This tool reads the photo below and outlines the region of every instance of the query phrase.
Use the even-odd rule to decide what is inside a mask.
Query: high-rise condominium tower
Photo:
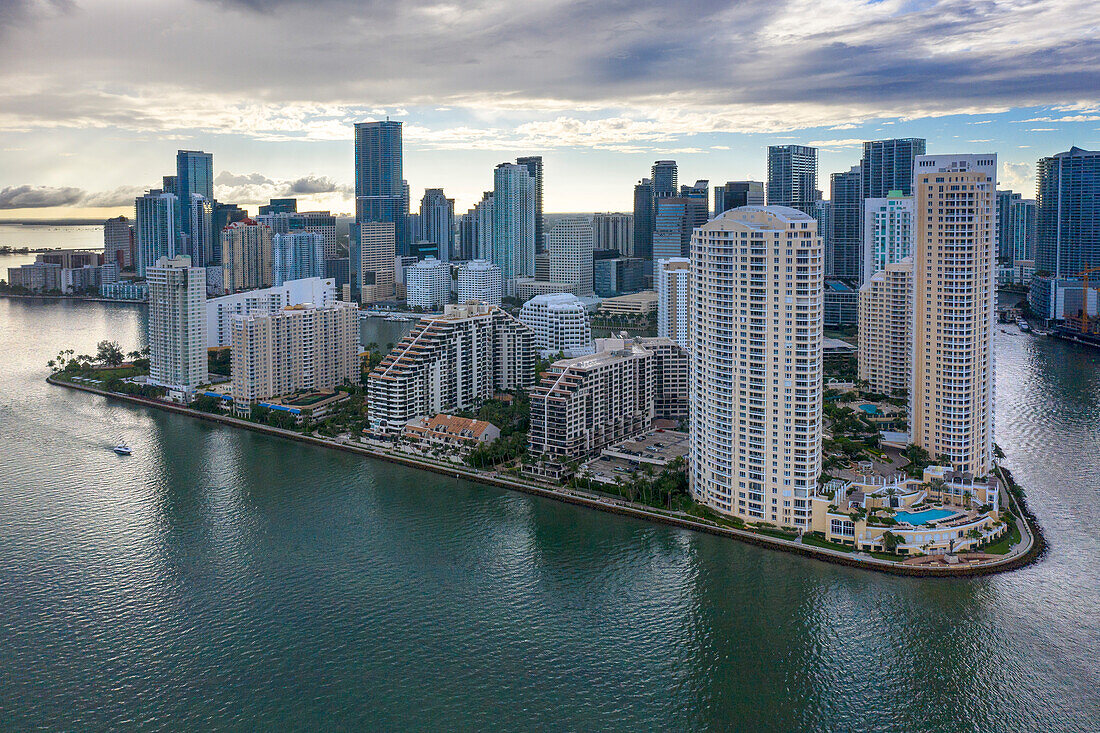
[[[642,179],[634,188],[634,196],[633,219],[634,226],[633,239],[633,256],[647,261],[652,258],[652,243],[654,219],[654,187],[651,179]]]
[[[492,261],[501,268],[506,295],[514,295],[516,278],[533,276],[535,267],[535,232],[536,198],[535,180],[524,165],[503,163],[497,166],[494,172],[493,221],[492,231],[493,241]]]
[[[325,277],[324,241],[321,235],[303,231],[297,231],[284,234],[275,234],[272,239],[273,259],[273,275],[274,285],[278,286],[288,281],[310,278],[321,278]]]
[[[884,270],[889,264],[898,262],[911,255],[914,232],[915,206],[913,197],[904,195],[899,191],[891,191],[887,197],[864,200],[863,238],[863,270],[861,282],[865,283],[877,272]]]
[[[148,340],[150,352],[150,383],[176,389],[188,390],[207,380],[207,356],[205,344],[205,308],[206,276],[203,267],[191,267],[190,257],[185,256],[171,258],[162,257],[146,268],[149,295]]]
[[[995,210],[996,158],[995,154],[922,155],[916,159],[914,189],[917,214],[914,259],[914,339],[910,409],[911,440],[934,457],[944,456],[954,468],[984,477],[992,469],[994,380],[991,346],[994,312],[994,280],[996,251]]]
[[[690,477],[693,497],[718,511],[750,520],[802,528],[809,527],[809,496],[815,487],[821,468],[822,326],[823,254],[814,218],[790,207],[767,206],[731,209],[700,227],[692,238],[691,269],[691,422]]]
[[[655,287],[658,294],[658,336],[671,338],[683,349],[689,352],[691,348],[689,311],[690,295],[690,260],[686,258],[670,258],[657,261]]]
[[[105,220],[103,233],[104,237],[104,261],[117,263],[120,270],[134,267],[134,231],[130,221],[125,215]]]
[[[765,202],[765,187],[763,182],[753,181],[733,181],[714,187],[714,215],[717,216],[727,210],[744,206],[763,206]]]
[[[1012,216],[1014,203],[1022,199],[1022,194],[1007,190],[996,190],[996,203],[998,242],[998,258],[1005,261],[1011,261],[1012,255],[1011,233],[1013,229]]]
[[[651,176],[654,198],[658,199],[676,196],[678,189],[678,170],[676,160],[661,160],[655,162],[651,169]]]
[[[178,243],[177,210],[178,201],[175,194],[154,189],[135,199],[135,228],[137,263],[136,268],[138,276],[145,276],[147,268],[161,258],[172,258],[176,256]]]
[[[356,223],[387,222],[394,224],[397,250],[401,254],[407,253],[410,242],[406,232],[409,200],[403,173],[402,122],[386,120],[376,122],[356,123],[355,128],[355,175]]]
[[[862,159],[860,164],[861,174],[862,198],[884,198],[892,191],[900,191],[903,196],[911,195],[913,182],[914,161],[916,157],[925,154],[926,140],[919,138],[906,138],[864,142]]]
[[[446,198],[443,189],[426,189],[420,205],[420,219],[423,238],[438,245],[438,259],[445,263],[450,261],[455,254],[455,228],[454,199]]]
[[[549,232],[547,236],[547,249],[550,267],[549,279],[554,282],[563,283],[569,286],[569,291],[579,296],[588,296],[593,294],[593,265],[594,231],[591,218],[584,216],[571,216],[560,219]]]
[[[175,193],[178,200],[179,233],[189,239],[187,250],[196,266],[202,266],[212,261],[212,243],[215,233],[211,217],[213,209],[213,175],[212,154],[201,151],[179,150],[176,157]],[[196,207],[203,209],[198,215],[192,210]]]
[[[396,228],[394,222],[363,222],[349,226],[349,281],[352,300],[363,303],[370,303],[394,297],[395,292],[396,246],[395,232]]]
[[[658,260],[688,256],[690,248],[690,243],[693,230],[706,222],[708,217],[708,203],[705,196],[681,196],[657,199],[656,206],[656,217],[653,236],[653,276],[656,277],[656,268]]]
[[[516,163],[526,167],[530,176],[534,179],[535,185],[535,241],[536,253],[542,252],[546,247],[544,210],[543,205],[544,169],[542,156],[528,156],[516,158]]]
[[[889,395],[899,390],[908,391],[911,381],[911,355],[913,340],[913,301],[912,296],[913,260],[907,257],[898,262],[889,263],[869,277],[859,290],[858,366],[859,378],[868,382],[870,389],[875,392]]]
[[[274,284],[274,272],[273,235],[270,227],[250,219],[247,219],[229,224],[221,233],[222,264],[225,269],[225,287],[229,292],[270,287]]]
[[[780,145],[768,147],[767,204],[787,206],[797,209],[812,216],[815,202],[821,198],[821,192],[817,189],[818,169],[817,148],[797,145]]]
[[[1052,285],[1059,279],[1078,276],[1087,268],[1100,267],[1100,152],[1073,147],[1068,151],[1040,159],[1037,165],[1037,234],[1035,259],[1036,275],[1028,297],[1032,310],[1043,318],[1050,319],[1056,316],[1057,287]]]
[[[593,216],[594,238],[594,250],[616,250],[622,255],[628,257],[633,256],[633,215],[624,213],[597,213]]]
[[[832,249],[832,257],[826,260],[832,262],[832,270],[826,272],[826,276],[856,280],[860,279],[862,272],[861,243],[862,225],[861,170],[859,166],[853,166],[847,173],[832,173],[830,183],[831,191],[832,229],[827,246]]]

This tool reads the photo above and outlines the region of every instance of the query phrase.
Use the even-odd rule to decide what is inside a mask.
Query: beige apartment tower
[[[945,456],[953,468],[984,477],[992,468],[994,381],[991,341],[993,329],[996,240],[995,218],[996,156],[992,154],[917,156],[914,165],[916,216],[914,247],[914,337],[910,410],[911,442],[925,449],[932,457]]]
[[[898,391],[908,392],[911,382],[911,353],[913,342],[913,262],[910,256],[896,263],[888,264],[885,269],[874,274],[859,290],[858,377],[867,382],[872,391],[888,395]]]
[[[808,529],[811,512],[809,502],[820,475],[823,311],[823,252],[814,217],[787,206],[748,206],[728,210],[695,230],[691,244],[691,278],[690,477],[693,497],[715,509],[744,520]]]

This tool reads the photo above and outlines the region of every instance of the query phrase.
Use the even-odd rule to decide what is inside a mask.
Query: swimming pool
[[[958,512],[953,510],[939,509],[929,509],[913,513],[903,511],[899,511],[893,516],[899,523],[906,522],[915,526],[923,525],[933,521],[956,515]]]
[[[859,405],[859,409],[873,416],[877,415],[882,414],[877,407],[877,406],[869,404]]]

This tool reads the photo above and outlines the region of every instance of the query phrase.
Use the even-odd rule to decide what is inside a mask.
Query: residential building
[[[94,265],[90,264],[75,268],[62,268],[60,272],[61,278],[61,290],[63,294],[84,293],[93,293],[98,294],[103,284],[108,284],[119,281],[119,268],[117,262],[108,262],[101,265]]]
[[[444,305],[450,301],[452,278],[450,265],[430,256],[405,270],[406,298],[409,307],[416,307],[433,311],[442,309]]]
[[[914,192],[918,212],[914,252],[914,340],[910,410],[911,441],[934,457],[946,456],[952,467],[983,477],[992,470],[994,383],[992,345],[996,243],[995,187],[998,162],[994,154],[951,155],[919,156],[916,160]]]
[[[65,269],[81,268],[88,266],[98,266],[104,263],[104,258],[103,254],[95,250],[53,249],[37,253],[35,259],[36,263],[56,264]]]
[[[809,503],[821,471],[822,331],[823,252],[812,216],[787,206],[768,206],[729,210],[695,231],[691,256],[691,425],[690,482],[694,498],[718,511],[745,520],[807,529],[810,515]]]
[[[415,266],[421,260],[413,255],[397,255],[394,260],[395,297],[399,300],[404,300],[407,296],[407,281],[406,277],[408,270]]]
[[[1021,262],[1033,262],[1035,258],[1035,243],[1037,236],[1037,220],[1038,208],[1036,200],[1020,200],[1012,202],[1010,219],[1011,227],[1009,232],[1010,258],[1014,265]]]
[[[215,236],[212,219],[213,209],[213,175],[212,154],[201,151],[179,150],[176,156],[175,189],[164,189],[176,195],[179,208],[177,212],[179,236],[187,238],[187,245],[179,247],[181,253],[190,254],[194,266],[203,266],[213,261],[213,240]],[[196,206],[204,210],[196,214],[192,211]]]
[[[481,200],[470,212],[476,217],[477,237],[474,255],[476,259],[493,260],[494,225],[495,209],[493,192],[484,192]]]
[[[534,232],[535,254],[544,251],[547,245],[545,234],[545,222],[543,202],[544,174],[543,156],[527,156],[516,158],[516,164],[526,167],[530,178],[534,180]]]
[[[515,279],[534,276],[535,255],[536,180],[528,174],[528,166],[504,163],[497,166],[494,173],[493,216],[492,234],[493,238],[492,261],[501,268],[506,295],[515,295]]]
[[[534,333],[534,346],[544,355],[564,354],[568,356],[575,356],[592,352],[592,341],[590,325],[584,302],[571,293],[558,293],[537,295],[524,304],[518,319]]]
[[[603,315],[622,315],[641,316],[655,313],[657,309],[658,294],[654,291],[651,290],[604,299],[600,304],[597,310]]]
[[[420,204],[420,224],[423,239],[434,242],[438,247],[438,259],[445,264],[457,258],[455,248],[455,228],[454,199],[446,197],[441,187],[434,189],[426,189]]]
[[[861,170],[859,166],[853,166],[847,173],[833,173],[830,178],[832,227],[828,245],[832,251],[832,255],[826,259],[832,262],[832,271],[827,271],[826,276],[859,281],[862,275],[862,248],[861,244],[863,223],[862,214],[861,179]]]
[[[411,421],[430,415],[469,408],[501,391],[528,387],[533,383],[535,354],[532,331],[498,307],[475,302],[446,305],[443,315],[424,317],[368,376],[366,401],[371,431],[384,434],[398,433]]]
[[[866,199],[863,206],[863,270],[860,282],[865,283],[876,273],[885,269],[887,265],[898,262],[911,256],[914,231],[915,205],[913,197],[904,195],[900,190],[889,191],[888,197]]]
[[[593,227],[594,231],[593,244],[594,250],[615,250],[620,254],[627,257],[633,256],[634,244],[634,236],[633,215],[628,213],[596,213],[593,217]]]
[[[858,321],[858,290],[842,280],[825,280],[823,295],[823,322],[825,327],[838,328],[855,325]]]
[[[500,306],[503,290],[502,274],[500,268],[487,260],[478,259],[464,262],[458,270],[456,285],[457,302],[462,303],[472,300],[477,300],[490,305]]]
[[[205,304],[206,314],[205,318],[206,330],[205,341],[207,348],[229,348],[231,341],[231,324],[234,317],[239,315],[266,314],[275,312],[290,306],[308,304],[323,308],[334,305],[338,299],[338,291],[334,279],[313,277],[304,279],[287,281],[278,286],[232,294],[206,300]]]
[[[672,258],[657,261],[656,293],[658,297],[657,336],[670,338],[683,349],[687,351],[691,349],[690,334],[690,282],[691,274],[689,258]]]
[[[871,391],[889,395],[901,391],[909,392],[911,382],[911,354],[913,343],[913,258],[907,257],[900,261],[890,263],[870,277],[859,289],[858,370],[859,379],[866,381]]]
[[[100,292],[101,297],[120,300],[135,301],[147,301],[148,297],[148,284],[144,281],[139,282],[131,280],[121,280],[113,283],[105,283],[101,285]]]
[[[104,247],[104,261],[112,261],[117,263],[120,269],[133,269],[135,262],[134,230],[129,220],[125,215],[105,220],[103,229]]]
[[[1040,159],[1037,165],[1037,234],[1035,250],[1036,277],[1032,281],[1029,297],[1032,312],[1045,319],[1054,318],[1059,290],[1053,285],[1056,281],[1080,276],[1086,269],[1100,267],[1100,151],[1089,151],[1074,146],[1068,151]]]
[[[205,321],[206,277],[202,267],[191,267],[191,259],[185,255],[172,258],[162,257],[146,268],[149,304],[148,319],[148,339],[150,366],[149,382],[186,395],[196,386],[207,381],[207,354],[205,344]]]
[[[579,296],[589,296],[593,294],[593,266],[594,232],[591,218],[584,216],[568,216],[560,219],[547,234],[546,247],[550,265],[549,280],[569,284],[569,291]]]
[[[59,263],[36,262],[8,268],[8,284],[13,287],[21,287],[31,292],[40,293],[46,293],[54,291],[61,292],[61,281],[62,267]]]
[[[996,220],[998,243],[997,255],[999,260],[1003,262],[1011,262],[1013,258],[1012,234],[1014,229],[1013,224],[1013,204],[1022,200],[1022,194],[1009,190],[996,190]]]
[[[356,223],[392,223],[396,254],[407,254],[412,240],[407,233],[407,219],[409,211],[409,197],[403,177],[403,156],[402,125],[401,121],[381,121],[358,123],[354,125]],[[353,280],[352,287],[353,295],[358,296],[361,284]],[[353,255],[352,270],[354,276],[356,269]]]
[[[566,464],[591,454],[608,445],[646,430],[654,420],[654,360],[652,352],[633,341],[621,339],[598,339],[594,354],[556,361],[538,384],[530,390],[531,410],[528,434],[528,454],[537,460],[528,470],[535,473],[557,478],[569,472]]]
[[[926,140],[921,138],[902,138],[864,142],[860,166],[861,170],[862,199],[876,199],[888,197],[890,191],[900,191],[902,196],[912,196],[914,165],[915,158],[925,154]]]
[[[609,259],[598,259],[594,261],[594,284],[595,294],[604,298],[639,292],[645,288],[646,262],[638,258],[629,258],[617,257]]]
[[[714,187],[714,206],[713,215],[717,216],[730,209],[746,206],[765,206],[765,184],[761,181],[733,181]]]
[[[812,216],[814,209],[814,203],[822,198],[818,185],[818,161],[817,148],[798,145],[778,145],[768,147],[767,204],[793,207]]]
[[[330,391],[343,384],[359,385],[360,377],[358,304],[338,302],[328,306],[305,304],[288,306],[276,311],[233,316],[231,323],[231,390],[234,412],[247,412],[254,403],[304,392]]]
[[[633,248],[632,255],[647,261],[652,260],[652,244],[654,217],[655,213],[654,204],[654,191],[652,179],[642,179],[634,188],[633,223],[634,227]]]
[[[819,200],[815,202],[813,216],[818,226],[818,235],[821,240],[825,259],[825,272],[830,273],[834,271],[835,267],[833,259],[834,251],[831,245],[832,219],[832,202],[825,200]]]
[[[680,422],[689,418],[690,390],[690,358],[688,352],[670,337],[638,337],[635,343],[653,354],[653,367],[652,371],[654,406],[654,418]]]
[[[213,255],[217,249],[214,244],[214,240],[221,232],[214,229],[214,202],[197,193],[191,193],[188,207],[180,212],[181,219],[187,217],[187,228],[180,233],[180,243],[178,249],[192,258],[192,262],[200,263],[204,266],[218,264]],[[180,199],[181,206],[184,200]]]
[[[272,239],[273,257],[273,271],[274,285],[278,286],[288,281],[309,278],[320,278],[325,276],[324,241],[321,235],[302,231],[296,231],[286,234],[275,234]]]
[[[228,225],[221,233],[222,265],[225,269],[225,288],[230,292],[270,287],[274,284],[273,234],[271,228],[252,219],[246,219]]]
[[[268,205],[268,213],[257,216],[257,221],[269,225],[274,234],[287,234],[300,232],[319,235],[323,241],[323,259],[336,259],[339,255],[336,231],[336,217],[328,211],[299,212],[295,211],[271,211]],[[281,199],[272,199],[273,202]]]
[[[137,254],[136,272],[139,276],[146,277],[146,268],[161,258],[174,258],[177,253],[178,238],[177,221],[177,197],[172,193],[154,189],[135,199],[135,234]]]
[[[353,300],[362,303],[371,303],[392,298],[395,294],[395,275],[394,266],[397,247],[396,236],[396,225],[392,222],[373,221],[353,224],[349,227],[350,292]]]
[[[491,443],[500,437],[500,429],[489,422],[439,413],[433,417],[417,420],[406,424],[402,432],[402,440],[423,450],[441,449],[465,454],[480,446]]]
[[[652,255],[654,263],[661,259],[684,257],[688,255],[693,229],[707,222],[708,214],[708,203],[706,197],[688,196],[676,196],[658,199],[656,203],[656,215],[653,238]]]
[[[213,240],[215,248],[214,257],[215,262],[222,262],[220,233],[231,223],[249,218],[247,211],[234,204],[225,204],[215,201],[213,216],[213,225],[214,235]]]
[[[678,187],[678,170],[676,160],[659,160],[654,163],[651,169],[651,179],[653,183],[653,196],[655,200],[677,196]]]

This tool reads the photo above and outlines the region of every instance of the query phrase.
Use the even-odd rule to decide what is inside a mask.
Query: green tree
[[[124,360],[124,354],[119,346],[117,342],[102,340],[97,345],[97,350],[95,359],[97,362],[109,367],[118,367]]]

